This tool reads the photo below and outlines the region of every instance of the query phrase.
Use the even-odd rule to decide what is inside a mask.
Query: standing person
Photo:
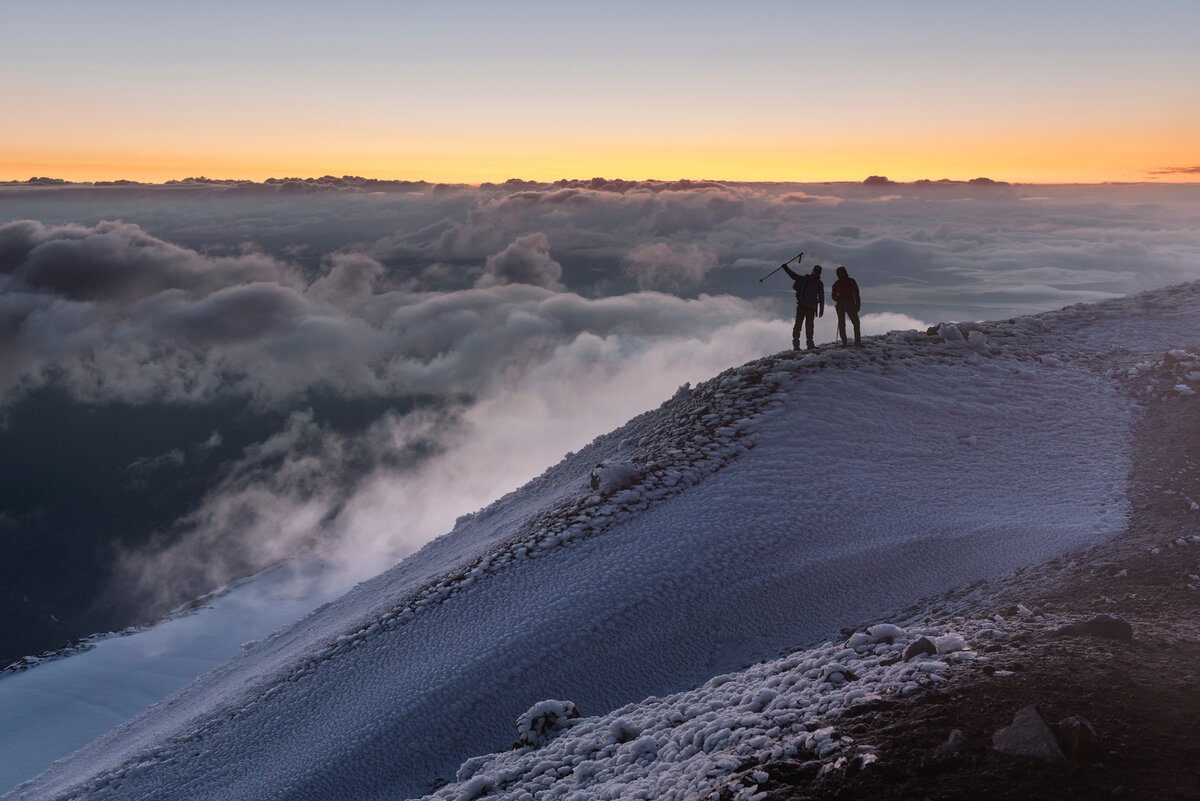
[[[831,290],[831,298],[835,304],[838,317],[838,333],[843,346],[847,345],[846,318],[849,317],[853,326],[855,346],[861,346],[859,311],[861,303],[857,282],[849,276],[845,266],[839,266],[836,270],[837,279],[834,283]]]
[[[816,350],[813,338],[814,318],[823,316],[824,308],[824,289],[820,277],[822,266],[815,265],[810,275],[800,275],[786,266],[782,265],[787,274],[793,278],[797,302],[796,318],[792,333],[793,349],[799,349],[799,337],[802,327],[805,328],[807,349]]]

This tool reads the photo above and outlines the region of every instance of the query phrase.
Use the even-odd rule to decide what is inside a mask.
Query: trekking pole
[[[759,279],[760,283],[765,280],[793,261],[797,261],[801,259],[804,254],[802,251],[797,257],[790,259],[782,265],[769,273],[769,274]]]

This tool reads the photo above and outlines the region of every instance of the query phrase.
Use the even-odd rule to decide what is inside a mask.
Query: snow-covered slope
[[[1037,561],[1120,531],[1128,511],[1123,486],[1129,468],[1131,406],[1109,377],[1136,364],[1143,354],[1193,344],[1200,287],[1191,285],[1055,313],[985,325],[943,326],[940,336],[899,331],[859,349],[780,354],[720,375],[574,454],[535,481],[470,518],[411,558],[260,643],[16,789],[9,797],[394,798],[418,795],[455,776],[462,761],[510,746],[517,716],[545,698],[569,699],[588,715],[695,686],[712,677],[819,639],[844,624],[879,616],[930,593]],[[889,644],[882,637],[859,645],[881,659]],[[616,746],[640,740],[625,730],[608,734]]]

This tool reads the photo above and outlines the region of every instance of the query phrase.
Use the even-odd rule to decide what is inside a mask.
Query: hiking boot
[[[817,350],[818,348],[813,343],[809,343],[808,345],[807,343],[807,350]]]

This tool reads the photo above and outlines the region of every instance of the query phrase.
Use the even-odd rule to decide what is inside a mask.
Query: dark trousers
[[[806,344],[810,347],[814,347],[813,335],[815,320],[816,308],[808,308],[798,303],[796,313],[796,317],[792,333],[793,347],[798,347],[799,339],[802,329],[806,328]]]
[[[838,321],[838,334],[843,345],[847,344],[846,321],[847,316],[851,320],[853,327],[855,345],[861,344],[860,327],[858,312],[845,308],[837,307]]]

